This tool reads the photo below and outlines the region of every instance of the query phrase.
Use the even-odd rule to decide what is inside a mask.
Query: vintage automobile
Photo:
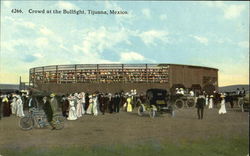
[[[156,113],[160,113],[167,112],[171,114],[172,116],[174,115],[174,111],[173,106],[167,101],[169,101],[169,97],[167,93],[167,90],[163,89],[159,89],[153,88],[155,89],[148,89],[146,92],[146,102],[141,104],[138,108],[138,115],[141,116],[147,112],[148,112],[151,118],[154,118],[156,115]]]

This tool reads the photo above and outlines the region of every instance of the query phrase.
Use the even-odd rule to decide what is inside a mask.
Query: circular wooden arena
[[[191,88],[194,86],[199,86],[202,88],[208,85],[213,85],[216,90],[218,87],[218,69],[198,66],[171,64],[73,64],[71,65],[57,65],[37,67],[30,69],[29,80],[30,86],[37,89],[61,93],[67,93],[84,91],[91,92],[97,91],[108,92],[130,91],[132,89],[137,89],[138,92],[143,92],[150,88],[156,88],[169,89],[175,86],[183,86],[186,88]]]

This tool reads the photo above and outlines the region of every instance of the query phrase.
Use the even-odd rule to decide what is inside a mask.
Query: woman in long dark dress
[[[11,113],[11,109],[9,99],[5,96],[2,101],[3,109],[3,117],[9,117]]]

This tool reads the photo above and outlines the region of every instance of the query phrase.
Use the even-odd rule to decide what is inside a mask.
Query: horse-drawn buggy
[[[171,98],[171,104],[172,102],[177,109],[181,109],[185,107],[187,108],[191,108],[195,106],[195,97],[190,95],[190,94],[179,94],[174,95],[171,95],[170,100]]]
[[[184,85],[180,84],[174,84],[170,90],[171,94],[169,99],[172,104],[176,107],[174,108],[181,109],[185,107],[187,108],[191,108],[195,106],[195,98],[194,93],[199,91],[201,90],[200,86],[193,86],[188,90],[191,90],[193,93],[193,95],[190,94],[190,92],[186,92],[187,90]]]
[[[246,111],[248,111],[249,113],[250,107],[250,102],[249,97],[250,99],[250,94],[248,91],[248,94],[247,92],[245,96],[244,94],[242,106],[241,107],[243,112]]]
[[[172,117],[174,114],[174,107],[170,104],[169,99],[169,95],[167,94],[167,90],[163,89],[148,89],[146,92],[146,102],[141,104],[138,108],[138,115],[141,116],[144,114],[148,113],[151,118],[153,118],[155,117],[157,113],[165,113],[163,112],[170,113]]]
[[[226,102],[229,102],[231,106],[232,109],[235,105],[238,106],[241,110],[242,112],[247,111],[249,111],[250,104],[249,103],[249,92],[245,94],[240,94],[240,95],[235,92],[226,92]]]

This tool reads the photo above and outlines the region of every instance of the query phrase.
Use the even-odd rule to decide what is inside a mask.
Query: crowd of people
[[[127,93],[121,92],[113,94],[109,93],[104,93],[96,92],[92,94],[87,93],[83,92],[70,94],[68,95],[56,96],[54,93],[49,96],[42,96],[42,108],[46,114],[49,122],[52,121],[53,113],[60,112],[68,120],[76,120],[81,117],[85,115],[90,115],[97,116],[101,114],[103,115],[106,113],[118,113],[121,109],[127,112],[131,112],[135,108],[141,103],[145,103],[146,97],[144,93],[137,94],[136,88]],[[32,95],[32,93],[28,94],[21,93],[16,93],[6,95],[0,95],[0,119],[3,117],[7,117],[11,115],[15,115],[18,117],[22,117],[25,115],[23,110],[35,107],[40,107],[39,99]],[[182,95],[189,94],[189,96],[194,97],[197,109],[198,119],[202,119],[203,117],[204,107],[211,109],[215,107],[218,102],[220,105],[219,114],[225,114],[226,112],[225,99],[226,95],[225,93],[219,94],[215,91],[213,95],[209,95],[204,92],[196,92],[192,90],[187,91],[182,88],[176,88],[175,95]],[[240,91],[237,89],[236,93],[240,95],[245,95],[245,90]]]
[[[43,109],[46,114],[49,122],[54,113],[61,112],[64,117],[68,120],[75,120],[85,115],[92,115],[96,116],[101,114],[110,113],[119,113],[120,109],[122,109],[127,112],[132,112],[133,108],[139,105],[140,101],[145,101],[144,97],[146,96],[137,94],[136,89],[129,92],[121,92],[113,94],[109,93],[104,93],[96,92],[92,94],[85,93],[83,92],[70,94],[68,95],[56,96],[54,93],[49,96],[43,96],[41,101],[37,96],[31,94],[15,93],[0,96],[0,117],[7,117],[13,115],[20,117],[24,117],[24,110],[29,110],[30,108],[34,108]]]
[[[229,92],[221,93],[217,93],[215,90],[213,94],[209,95],[204,92],[200,93],[198,93],[198,97],[197,95],[195,102],[196,100],[196,105],[198,117],[198,119],[203,119],[203,114],[205,106],[206,107],[209,109],[213,109],[215,106],[216,108],[219,103],[220,107],[218,113],[221,114],[225,114],[227,113],[226,108],[226,102],[229,102],[231,106],[232,109],[234,105],[233,99],[234,101],[233,97],[236,98],[240,97],[244,97],[246,93],[245,89],[243,87],[240,91],[238,87],[237,90],[234,92],[233,93],[234,96],[230,95]]]
[[[11,115],[11,114],[15,115],[19,117],[23,117],[24,116],[23,105],[23,101],[21,97],[21,95],[15,94],[9,94],[7,95],[1,95],[0,98],[0,120],[3,117],[7,117]]]
[[[132,109],[136,107],[137,103],[141,102],[142,101],[144,96],[142,95],[139,96],[136,92],[136,90],[131,90],[130,92],[124,93],[122,92],[113,94],[109,93],[101,93],[95,92],[97,93],[90,94],[83,92],[71,94],[67,96],[63,95],[60,104],[61,102],[62,114],[69,120],[76,120],[76,119],[81,117],[86,114],[88,115],[92,115],[96,116],[100,114],[104,115],[106,113],[119,113],[120,109],[124,109],[123,110],[128,112],[132,112]]]

